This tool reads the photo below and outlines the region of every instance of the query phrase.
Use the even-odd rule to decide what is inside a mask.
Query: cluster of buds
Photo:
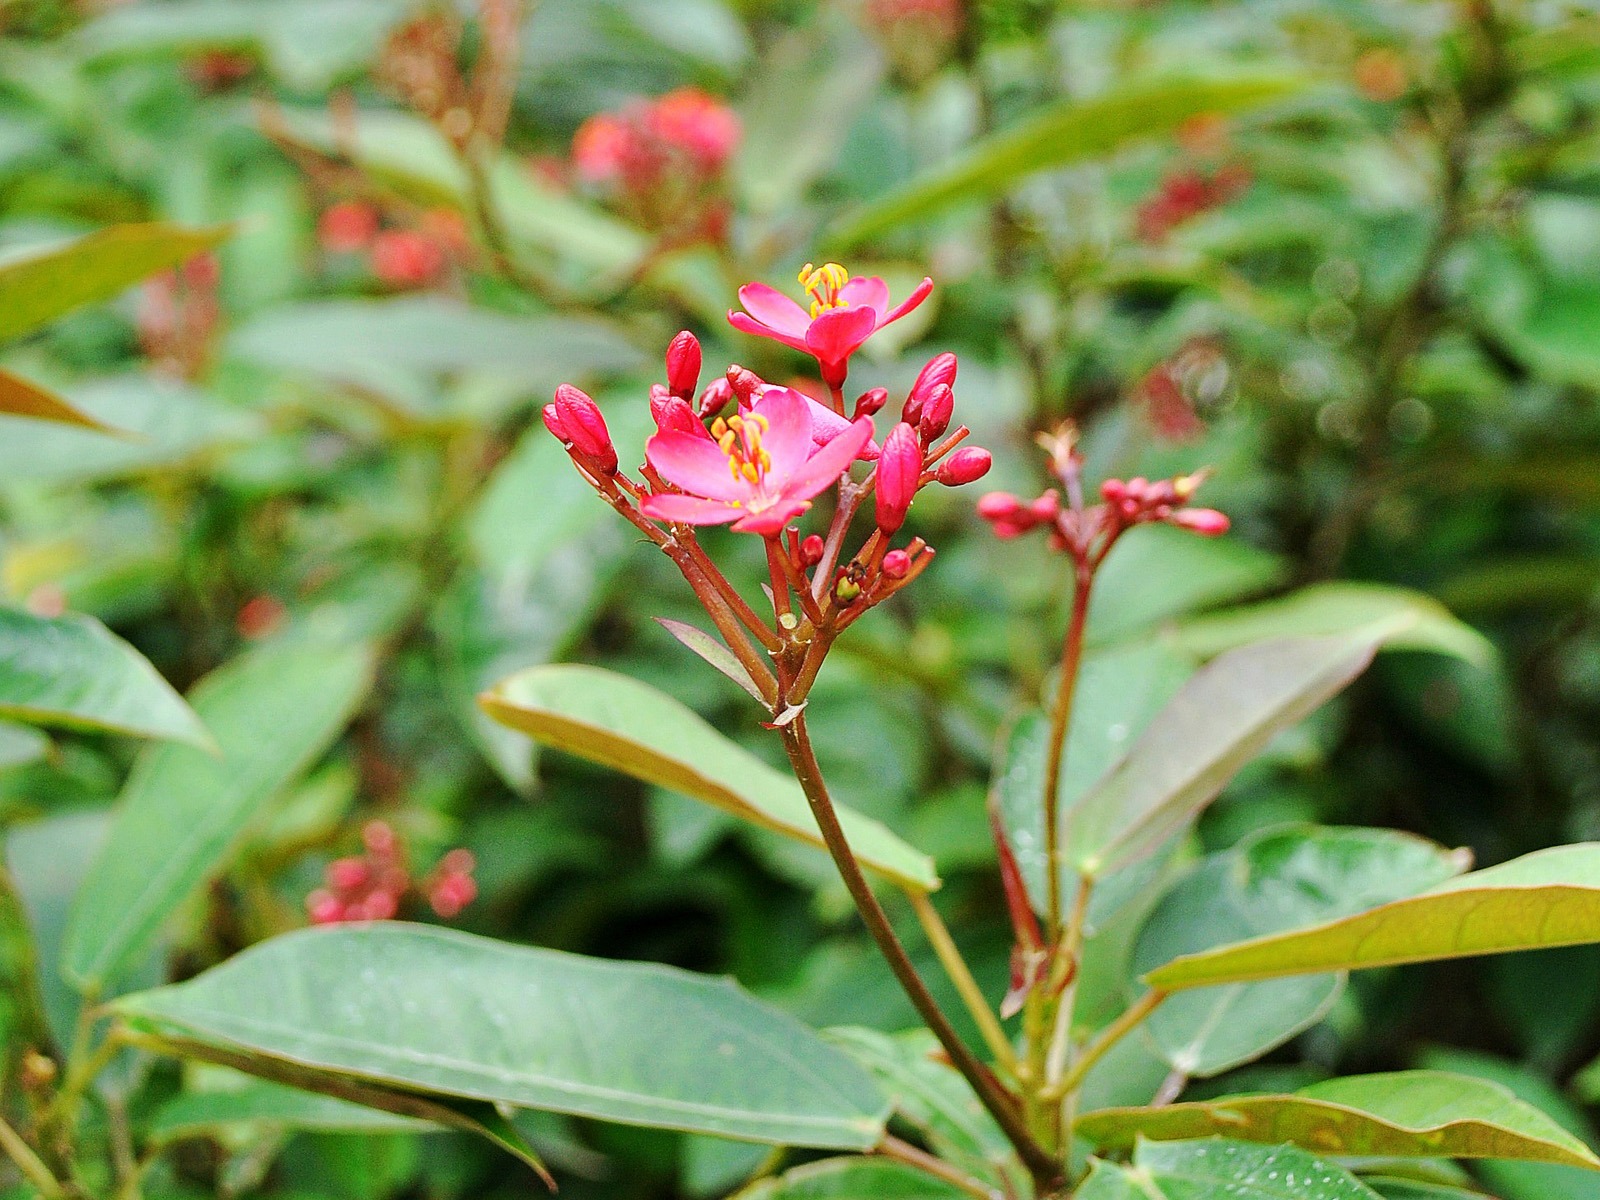
[[[935,553],[920,537],[894,547],[917,492],[933,483],[957,487],[982,477],[991,466],[988,451],[960,445],[970,434],[964,425],[952,430],[956,358],[941,353],[926,365],[905,400],[900,419],[879,445],[873,419],[888,403],[888,391],[877,387],[860,395],[848,409],[840,386],[831,382],[824,399],[771,383],[736,365],[697,394],[702,363],[700,342],[687,331],[675,336],[666,353],[666,383],[653,386],[649,405],[658,431],[647,441],[639,480],[624,473],[599,405],[575,387],[563,385],[543,411],[544,422],[601,495],[675,561],[746,670],[748,683],[780,720],[801,701],[832,639],[868,610],[917,578]],[[882,320],[888,292],[881,280],[867,279],[846,293],[847,274],[829,264],[834,306],[819,305],[810,319],[790,300],[791,313],[767,301],[776,292],[753,285],[740,291],[748,310],[794,330],[796,341],[807,347],[806,326],[846,316],[857,323],[852,346],[830,338],[810,350],[831,367],[824,378],[843,380],[848,355]],[[759,618],[699,546],[694,527],[720,524],[765,538],[771,578],[772,620]],[[795,522],[830,488],[839,497],[826,533],[805,534]],[[853,519],[869,497],[874,502],[875,526],[854,555],[844,552]],[[850,474],[858,462],[865,468],[859,481]],[[753,635],[766,656],[749,645]]]
[[[470,252],[470,238],[462,217],[449,209],[432,209],[421,214],[413,227],[384,227],[381,213],[371,204],[353,200],[334,203],[322,213],[317,229],[319,243],[325,252],[338,258],[363,260],[375,278],[392,289],[425,287],[438,281],[452,265]]]
[[[459,848],[449,851],[429,874],[420,880],[413,879],[403,844],[389,824],[374,819],[362,830],[363,854],[336,859],[325,868],[324,885],[305,897],[308,914],[315,925],[393,919],[399,912],[403,901],[413,893],[425,900],[434,913],[445,920],[456,917],[478,895],[474,878],[475,860],[469,851]]]
[[[862,21],[879,39],[897,73],[914,85],[927,80],[947,61],[962,33],[964,18],[962,0],[866,0],[862,8]]]
[[[1048,529],[1051,548],[1065,552],[1088,569],[1096,568],[1122,533],[1138,524],[1165,523],[1206,536],[1216,536],[1228,531],[1229,519],[1216,509],[1193,507],[1188,503],[1206,477],[1206,471],[1156,482],[1139,477],[1129,480],[1107,479],[1100,485],[1101,504],[1085,505],[1081,477],[1083,462],[1072,427],[1068,426],[1039,440],[1050,456],[1052,471],[1068,494],[1065,503],[1060,490],[1052,488],[1030,502],[1004,492],[989,493],[978,500],[978,514],[990,522],[996,536],[1009,540],[1037,528]]]
[[[141,290],[136,317],[137,334],[142,352],[158,370],[185,379],[196,379],[205,371],[221,321],[222,313],[219,295],[220,273],[217,257],[208,253],[198,255],[174,270],[165,271],[151,278]]]
[[[1228,163],[1210,170],[1188,167],[1172,171],[1162,179],[1156,191],[1139,205],[1135,217],[1138,235],[1142,241],[1153,244],[1164,241],[1173,229],[1206,212],[1230,202],[1248,189],[1251,179],[1250,169],[1239,163]]]
[[[696,88],[685,87],[652,99],[633,102],[620,110],[593,115],[577,130],[572,147],[572,167],[578,179],[601,193],[638,224],[684,237],[697,234],[715,240],[724,234],[729,211],[724,194],[724,171],[740,141],[742,127],[736,114],[720,100]]]

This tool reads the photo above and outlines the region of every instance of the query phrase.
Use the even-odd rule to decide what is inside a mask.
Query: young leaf
[[[759,702],[764,702],[762,695],[747,671],[728,647],[710,635],[690,624],[657,616],[656,621],[679,642],[732,681]]]
[[[725,738],[691,710],[656,689],[622,675],[587,666],[551,665],[517,673],[479,698],[489,716],[541,742],[701,800],[765,828],[820,846],[822,842],[799,784]],[[839,816],[851,845],[863,864],[902,884],[929,892],[940,883],[931,861],[877,822],[840,807]]]
[[[1130,969],[1135,977],[1180,955],[1266,933],[1311,925],[1419,892],[1465,870],[1471,859],[1409,835],[1383,829],[1305,827],[1267,830],[1197,864],[1168,891],[1146,921],[1135,947]],[[1252,1059],[1312,1024],[1336,997],[1342,978],[1331,973],[1254,983],[1188,990],[1170,997],[1148,1019],[1144,1027],[1172,1066],[1193,1077],[1208,1077]]]
[[[220,870],[238,837],[259,811],[322,754],[341,731],[370,686],[374,657],[367,647],[292,642],[266,645],[207,676],[193,691],[193,705],[216,739],[220,755],[173,745],[151,748],[137,763],[123,791],[111,835],[75,905],[65,945],[64,971],[88,992],[104,987],[157,936],[164,921],[186,897]]]
[[[777,1177],[761,1181],[736,1194],[733,1200],[895,1200],[967,1200],[968,1194],[955,1186],[912,1167],[883,1158],[830,1158],[794,1168]]]
[[[870,1148],[881,1135],[887,1106],[861,1067],[793,1019],[754,1000],[732,983],[654,965],[605,961],[504,943],[435,927],[379,923],[306,929],[261,943],[186,983],[120,998],[115,1011],[177,1044],[230,1053],[233,1065],[260,1075],[285,1064],[321,1077],[418,1092],[780,1144],[849,1149]]]
[[[1580,843],[1540,851],[1445,882],[1422,894],[1309,928],[1259,938],[1180,957],[1146,974],[1145,981],[1153,987],[1172,990],[1335,970],[1366,968],[1547,947],[1600,942],[1600,843]]]
[[[40,385],[0,368],[0,414],[73,425],[105,433],[119,432]]]
[[[1380,623],[1393,623],[1394,631],[1384,640],[1388,648],[1426,650],[1453,655],[1480,667],[1495,659],[1494,647],[1481,633],[1454,617],[1444,606],[1431,597],[1404,588],[1346,581],[1333,581],[1305,587],[1279,599],[1186,619],[1175,630],[1181,647],[1203,658],[1271,637],[1322,636],[1353,633]]]
[[[1076,1200],[1210,1200],[1230,1197],[1236,1200],[1381,1200],[1380,1196],[1344,1169],[1293,1146],[1260,1146],[1242,1142],[1209,1139],[1183,1142],[1142,1142],[1137,1148],[1131,1169],[1096,1160],[1090,1176],[1076,1194]]]
[[[1133,1146],[1139,1137],[1157,1140],[1185,1140],[1219,1134],[1233,1139],[1274,1144],[1286,1142],[1341,1156],[1397,1156],[1524,1159],[1600,1168],[1600,1161],[1588,1147],[1534,1107],[1519,1100],[1507,1089],[1483,1080],[1436,1071],[1409,1071],[1329,1080],[1288,1095],[1254,1095],[1146,1109],[1111,1109],[1089,1114],[1077,1122],[1076,1131],[1103,1149]]]
[[[206,730],[190,707],[139,653],[91,617],[77,615],[49,618],[0,604],[0,715],[32,724],[109,731],[176,740],[203,747],[211,744]]]
[[[1067,813],[1065,840],[1067,859],[1088,877],[1100,877],[1145,855],[1210,802],[1228,781],[1280,732],[1301,720],[1353,680],[1370,662],[1382,635],[1371,632],[1341,637],[1277,639],[1243,647],[1219,656],[1196,673],[1159,713],[1125,758]]]
[[[230,227],[187,228],[166,224],[154,223],[114,226],[68,242],[0,261],[0,342],[16,338],[83,304],[113,297],[132,284],[156,272],[177,265],[223,241],[232,233]]]
[[[1111,153],[1138,139],[1170,132],[1198,113],[1233,113],[1284,98],[1305,85],[1291,76],[1260,74],[1217,79],[1187,78],[1138,83],[1088,99],[1069,98],[1047,106],[1007,128],[974,143],[961,155],[847,214],[823,232],[821,244],[845,249],[961,202],[1002,194],[1030,174]]]

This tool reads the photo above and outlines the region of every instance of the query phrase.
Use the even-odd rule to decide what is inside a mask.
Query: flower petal
[[[767,452],[771,460],[767,475],[778,484],[803,467],[813,450],[813,425],[810,407],[813,402],[797,391],[787,388],[768,388],[753,406],[750,413],[766,418],[769,427],[762,433],[762,446]]]
[[[748,510],[737,506],[693,496],[665,493],[645,497],[641,504],[641,511],[648,518],[696,525],[725,523],[748,515]]]
[[[888,312],[879,323],[880,327],[897,320],[919,306],[933,290],[934,285],[931,278],[925,277],[913,292],[903,301]]]
[[[805,336],[805,348],[824,364],[842,364],[877,329],[879,313],[871,308],[833,309],[821,314],[811,322]]]
[[[759,511],[751,513],[731,526],[735,531],[756,533],[769,537],[779,534],[796,517],[802,514],[811,507],[809,501],[797,501],[781,500]]]
[[[773,339],[802,352],[809,352],[803,336],[793,336],[773,329],[744,312],[729,310],[728,315],[729,323],[740,331],[757,336]]]
[[[820,448],[851,428],[850,421],[815,399],[806,396],[812,421],[811,437],[815,448]],[[876,461],[880,449],[874,441],[869,440],[858,457],[861,461]]]
[[[784,500],[809,499],[839,479],[861,453],[874,432],[871,418],[863,417],[853,422],[849,430],[837,436],[810,458],[801,470],[782,483],[781,494]]]
[[[748,482],[733,475],[728,457],[713,440],[674,430],[657,433],[647,440],[645,448],[646,461],[666,480],[692,494],[724,501],[748,499],[752,490]]]
[[[848,280],[839,291],[839,298],[852,308],[859,307],[868,307],[874,309],[881,317],[889,308],[889,287],[881,277],[871,276],[857,276]]]
[[[765,284],[753,282],[740,288],[738,294],[741,304],[750,315],[773,331],[802,339],[811,320],[806,310],[790,297]]]

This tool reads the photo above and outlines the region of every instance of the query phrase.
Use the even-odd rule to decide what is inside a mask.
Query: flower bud
[[[651,414],[659,431],[676,431],[705,436],[706,429],[688,402],[679,396],[669,393],[655,384],[651,390],[650,402]]]
[[[887,578],[894,580],[904,579],[910,570],[911,562],[910,556],[905,550],[896,549],[888,552],[884,557],[881,564],[883,573]]]
[[[822,559],[825,549],[824,539],[820,535],[812,534],[802,540],[799,547],[800,563],[803,569],[808,569],[817,565]]]
[[[732,365],[727,369],[726,377],[729,385],[737,398],[741,408],[750,406],[758,396],[765,383],[754,372],[737,365]]]
[[[541,415],[546,428],[561,441],[566,442],[572,441],[563,424],[557,406],[552,403],[544,406],[541,411]]]
[[[930,442],[939,437],[949,426],[953,413],[954,402],[952,390],[948,385],[940,384],[932,388],[923,402],[918,423],[921,436],[925,442]]]
[[[862,394],[857,400],[854,412],[854,418],[859,418],[863,416],[872,416],[883,409],[888,399],[888,392],[886,388],[875,387]]]
[[[1214,509],[1198,508],[1184,508],[1173,512],[1168,519],[1171,524],[1188,529],[1203,536],[1217,536],[1226,532],[1230,526],[1230,520],[1226,515]]]
[[[923,408],[933,389],[938,386],[952,387],[957,374],[958,364],[956,356],[948,351],[936,356],[925,365],[909,391],[902,418],[908,423],[915,425],[920,421]]]
[[[977,514],[984,519],[994,521],[1012,521],[1023,514],[1025,506],[1019,498],[1009,493],[1001,492],[989,492],[978,499],[976,506]]]
[[[733,390],[726,377],[718,377],[711,382],[701,394],[698,403],[698,414],[703,418],[715,416],[723,410],[733,398]]]
[[[568,384],[561,384],[555,392],[555,406],[562,426],[565,430],[574,450],[589,461],[604,474],[614,474],[618,466],[618,458],[603,417],[597,404],[582,391]]]
[[[702,365],[702,350],[697,338],[690,331],[681,331],[670,342],[665,355],[668,385],[672,394],[687,401],[694,396]]]
[[[885,440],[878,463],[876,475],[876,514],[878,527],[886,533],[893,533],[902,526],[920,481],[923,459],[922,450],[915,431],[910,425],[903,422],[896,425]]]
[[[965,447],[957,450],[941,463],[935,473],[937,481],[946,486],[960,486],[973,482],[987,474],[992,464],[992,456],[987,450],[977,447]]]

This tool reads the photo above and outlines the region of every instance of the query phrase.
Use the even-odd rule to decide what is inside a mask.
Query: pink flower
[[[643,114],[644,123],[662,141],[693,156],[708,170],[720,169],[732,155],[740,140],[741,126],[737,115],[718,99],[697,88],[684,87],[659,97]]]
[[[641,511],[653,519],[692,524],[733,523],[733,529],[776,537],[789,522],[809,508],[811,498],[838,480],[872,437],[871,419],[858,420],[820,449],[815,447],[809,402],[802,394],[787,388],[767,390],[748,410],[712,424],[710,439],[677,429],[660,431],[646,442],[646,461],[665,480],[683,490],[679,493],[658,493],[645,498]]]
[[[798,278],[811,299],[809,315],[798,303],[767,285],[751,282],[740,289],[739,296],[745,312],[729,311],[729,322],[744,332],[773,339],[817,358],[824,382],[834,388],[841,386],[847,374],[849,357],[876,331],[917,308],[932,290],[933,282],[927,278],[900,304],[890,308],[888,286],[881,277],[850,277],[844,268],[832,262],[815,269],[809,262]]]

